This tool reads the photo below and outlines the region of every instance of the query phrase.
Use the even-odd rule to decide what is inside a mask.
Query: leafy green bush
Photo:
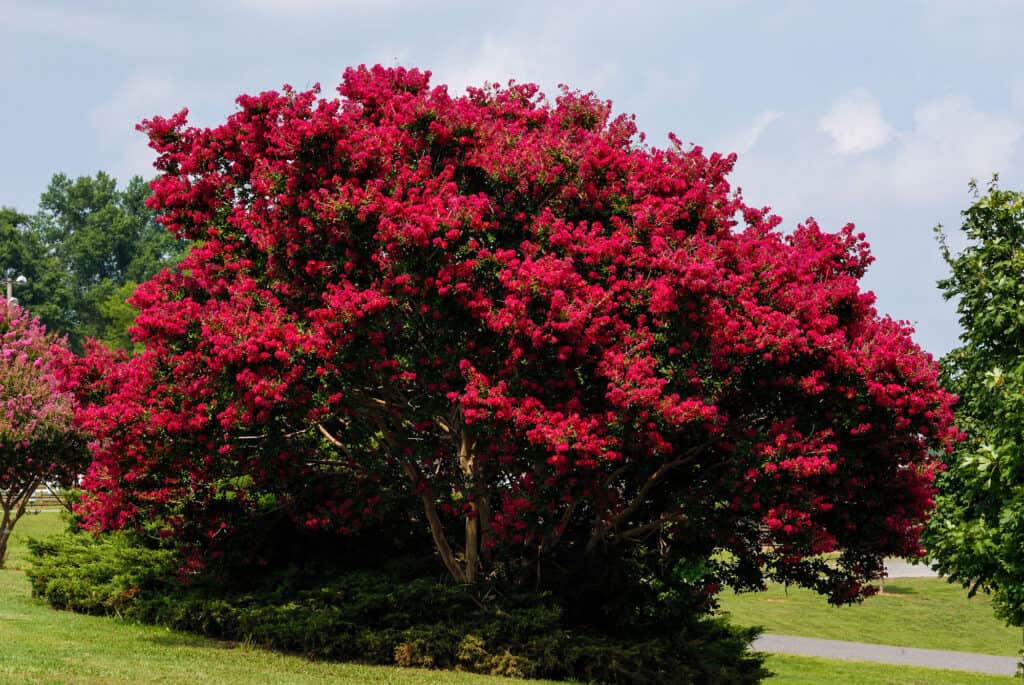
[[[460,670],[511,677],[574,678],[590,682],[623,684],[756,683],[765,675],[760,657],[747,651],[755,631],[731,627],[721,621],[682,617],[668,629],[614,631],[570,623],[554,594],[513,592],[497,584],[472,588],[422,576],[417,564],[407,560],[378,569],[327,569],[313,565],[274,570],[245,588],[230,589],[200,577],[185,585],[176,580],[177,561],[170,551],[138,548],[124,534],[96,538],[79,534],[32,542],[33,565],[29,572],[34,593],[59,608],[94,614],[107,614],[226,639],[232,639],[318,658]]]
[[[29,539],[28,544],[33,563],[27,572],[34,595],[46,598],[55,608],[97,615],[128,615],[136,605],[136,599],[140,594],[153,595],[172,590],[177,557],[170,550],[154,550],[133,544],[125,534],[110,534],[100,542],[87,535],[55,536],[42,540]]]

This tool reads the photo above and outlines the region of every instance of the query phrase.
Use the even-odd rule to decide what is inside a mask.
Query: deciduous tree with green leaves
[[[49,328],[67,335],[73,347],[80,350],[85,337],[95,337],[114,347],[127,348],[132,344],[126,332],[134,317],[134,310],[125,302],[137,285],[180,258],[184,245],[155,222],[155,213],[144,204],[152,193],[144,180],[135,176],[120,190],[115,179],[101,171],[94,176],[83,176],[73,179],[56,173],[40,199],[39,212],[31,217],[6,209],[0,217],[0,268],[26,276],[27,284],[18,291],[19,300],[43,319]],[[4,250],[18,252],[7,259]]]
[[[72,293],[68,277],[59,259],[49,251],[32,225],[33,217],[4,206],[0,211],[0,277],[11,277],[22,276],[25,280],[15,287],[14,294],[18,301],[38,317],[48,330],[66,333],[72,330],[74,323],[71,317],[72,309]]]
[[[956,422],[966,434],[941,478],[937,507],[923,540],[940,572],[974,591],[983,590],[993,592],[997,614],[1011,623],[1024,626],[1024,378],[1024,193],[1000,189],[995,177],[983,194],[972,181],[973,203],[963,214],[962,230],[968,242],[959,252],[951,248],[940,226],[937,230],[943,255],[952,273],[938,284],[947,299],[957,299],[962,343],[941,361],[945,386],[960,396]]]

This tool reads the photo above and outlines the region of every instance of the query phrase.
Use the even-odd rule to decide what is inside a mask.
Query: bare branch
[[[617,537],[624,539],[636,539],[659,529],[667,523],[680,519],[680,511],[674,514],[663,513],[657,520],[631,528],[619,533]]]
[[[643,506],[650,492],[668,473],[677,468],[691,462],[700,454],[720,439],[716,437],[708,440],[687,450],[680,458],[663,464],[648,477],[630,503],[620,512],[603,525],[596,524],[586,548],[587,552],[592,552],[600,542],[621,524],[625,522]]]
[[[411,459],[402,459],[398,456],[400,452],[397,442],[386,424],[384,417],[376,413],[373,417],[392,455],[399,460],[402,468],[415,490],[419,490],[420,497],[436,548],[445,566],[456,581],[460,583],[468,583],[466,575],[459,563],[456,559],[448,542],[434,500],[428,490],[420,488],[420,484],[424,479],[417,465]]]
[[[434,502],[429,492],[424,489],[420,494],[424,509],[436,547],[446,567],[456,581],[463,584],[468,582],[466,575],[456,559],[447,540]],[[402,460],[401,464],[403,468],[414,487],[417,488],[422,478],[416,465],[408,460]]]
[[[580,499],[573,499],[563,514],[558,525],[554,531],[547,546],[552,549],[557,547],[567,528],[579,504]]]
[[[343,443],[333,435],[324,427],[322,423],[317,423],[316,427],[319,431],[328,441],[332,445],[347,451]]]
[[[71,502],[59,494],[59,488],[57,489],[52,488],[49,483],[43,483],[48,491],[57,501],[61,506],[61,507],[70,512],[72,511]]]

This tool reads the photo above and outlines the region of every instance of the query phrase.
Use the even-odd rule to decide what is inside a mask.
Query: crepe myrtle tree
[[[46,332],[45,327],[25,310],[11,302],[0,303],[0,568],[3,567],[11,532],[25,512],[30,495],[45,483],[70,484],[85,466],[86,456],[85,446],[73,424],[75,401],[72,395],[61,390],[55,370],[67,348],[63,341]]]
[[[725,180],[735,158],[684,147],[650,148],[629,117],[611,115],[611,103],[567,89],[551,103],[532,85],[485,86],[457,96],[429,83],[429,72],[376,66],[348,69],[335,100],[292,88],[238,97],[238,110],[217,128],[188,127],[186,111],[140,124],[159,156],[152,205],[169,231],[195,245],[181,264],[138,287],[134,335],[145,351],[118,363],[96,362],[73,382],[92,389],[80,417],[96,438],[80,513],[92,528],[148,526],[192,548],[198,566],[249,518],[275,509],[302,525],[345,535],[401,527],[431,540],[439,562],[459,584],[503,577],[532,586],[576,582],[601,570],[632,565],[660,578],[681,577],[709,595],[723,583],[747,589],[772,578],[808,585],[843,603],[864,596],[887,555],[917,555],[920,528],[932,505],[933,477],[956,435],[948,395],[937,383],[937,365],[912,341],[909,326],[879,315],[858,282],[871,260],[867,244],[850,226],[828,233],[811,220],[785,234],[768,210],[748,207]],[[828,565],[818,555],[839,552]]]

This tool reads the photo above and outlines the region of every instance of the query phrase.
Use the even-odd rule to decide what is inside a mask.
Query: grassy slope
[[[219,642],[154,627],[128,624],[119,621],[54,611],[29,596],[28,584],[22,572],[26,556],[24,538],[60,531],[61,523],[58,515],[44,514],[24,518],[16,530],[7,569],[0,573],[0,682],[16,685],[33,683],[88,685],[166,684],[215,682],[227,685],[257,684],[310,685],[330,683],[340,685],[485,685],[542,683],[547,681],[510,680],[457,673],[313,662],[293,656],[276,654],[233,643]],[[770,657],[768,666],[779,675],[769,681],[771,685],[783,685],[838,682],[863,685],[914,684],[926,685],[999,685],[1013,683],[1013,679],[852,662],[777,655]]]
[[[807,590],[772,585],[766,592],[739,595],[722,593],[721,606],[735,622],[744,625],[762,625],[767,632],[832,639],[858,641],[912,647],[954,650],[1010,656],[1016,656],[1022,644],[1020,629],[1008,627],[994,617],[989,601],[981,595],[969,600],[964,589],[937,578],[889,579],[885,584],[885,593],[867,599],[863,604],[843,607],[832,607],[821,597]]]
[[[281,685],[348,684],[429,685],[480,685],[506,683],[540,683],[548,681],[516,681],[468,674],[318,662],[246,647],[236,643],[218,642],[157,627],[135,625],[109,619],[58,612],[29,597],[29,587],[21,569],[25,560],[24,537],[58,531],[61,524],[57,514],[43,514],[24,518],[18,525],[7,569],[0,573],[0,683],[63,683],[81,685],[211,683],[230,685],[266,684]]]

